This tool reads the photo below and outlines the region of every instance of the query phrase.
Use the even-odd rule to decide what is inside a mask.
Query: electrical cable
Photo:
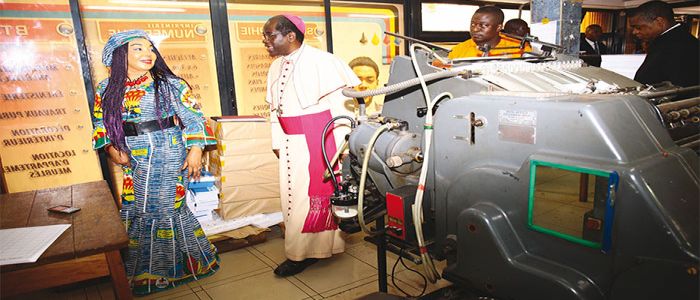
[[[440,277],[428,252],[423,235],[422,226],[423,221],[422,206],[429,161],[430,148],[432,139],[433,125],[432,123],[433,119],[432,112],[434,103],[443,96],[441,94],[435,99],[431,100],[425,79],[420,70],[415,54],[415,48],[418,47],[430,52],[430,49],[420,44],[412,44],[410,50],[411,60],[418,78],[421,84],[427,107],[427,112],[425,117],[424,132],[424,149],[423,153],[424,157],[419,178],[415,199],[412,208],[413,219],[419,250],[423,264],[426,277],[431,283],[435,283]]]
[[[415,200],[412,206],[413,219],[420,252],[427,278],[431,283],[435,283],[440,277],[428,252],[423,238],[422,227],[423,218],[422,209],[423,192],[427,176],[428,164],[430,144],[432,139],[432,109],[435,102],[446,95],[453,97],[448,93],[442,93],[437,97],[431,101],[426,83],[426,81],[457,76],[468,70],[447,70],[433,73],[423,76],[417,63],[415,55],[415,48],[420,47],[429,52],[435,54],[432,50],[425,46],[413,43],[410,48],[411,60],[418,77],[377,89],[359,92],[351,88],[346,88],[342,90],[343,95],[353,98],[367,97],[384,94],[389,94],[397,92],[420,83],[426,102],[428,110],[426,116],[426,120],[424,128],[425,132],[424,136],[425,140],[424,163],[422,166]],[[367,170],[372,151],[377,138],[383,132],[391,129],[391,123],[387,123],[376,130],[369,142],[365,151],[361,172],[360,181],[358,192],[358,222],[365,233],[372,235],[376,233],[370,230],[365,223],[363,210],[364,192]],[[444,61],[440,57],[436,55],[439,60]]]
[[[428,283],[426,277],[422,273],[407,266],[403,260],[402,254],[403,252],[403,248],[400,248],[399,252],[399,256],[392,268],[391,274],[392,280],[392,284],[401,292],[407,296],[413,298],[418,298],[424,295],[427,288]],[[420,294],[416,296],[410,294],[406,292],[397,285],[395,281],[395,274],[396,268],[399,262],[409,271],[413,272],[419,275],[423,280],[423,288]]]
[[[336,153],[330,161],[330,165],[335,165],[339,158],[342,152],[344,152],[348,147],[348,141],[346,138]],[[331,174],[327,168],[322,179],[327,180],[330,178],[330,174]],[[335,172],[333,173],[337,175],[336,176],[340,175]]]
[[[362,167],[360,175],[360,179],[358,191],[358,202],[357,206],[358,214],[358,222],[363,231],[364,232],[370,235],[373,235],[377,233],[372,231],[365,223],[364,218],[364,193],[369,161],[372,156],[371,154],[373,150],[375,142],[379,136],[384,132],[394,128],[396,125],[390,123],[386,123],[376,129],[374,133],[370,139],[365,150],[364,154]]]
[[[337,196],[339,193],[338,183],[335,175],[333,171],[333,168],[328,158],[325,146],[325,142],[328,129],[336,120],[343,118],[350,120],[351,124],[351,128],[355,128],[355,120],[348,116],[341,115],[333,118],[326,124],[323,130],[321,140],[322,155],[326,164],[328,171],[334,176],[330,176],[332,180],[335,195]],[[339,153],[343,149],[337,149]]]

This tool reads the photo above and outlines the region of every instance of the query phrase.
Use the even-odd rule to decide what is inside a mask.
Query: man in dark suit
[[[587,27],[584,34],[581,39],[580,44],[580,54],[582,59],[588,64],[594,66],[600,67],[601,63],[601,59],[600,55],[607,54],[607,48],[605,44],[600,41],[602,34],[602,30],[601,26],[596,24],[592,24]]]
[[[651,1],[641,5],[631,12],[629,22],[635,36],[643,41],[649,42],[648,53],[643,63],[637,71],[634,79],[640,83],[651,84],[668,81],[678,86],[694,86],[699,84],[699,64],[700,46],[698,39],[694,37],[679,24],[675,22],[672,7],[667,3],[660,1]]]

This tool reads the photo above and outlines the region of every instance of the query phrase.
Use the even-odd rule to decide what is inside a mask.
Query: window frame
[[[429,42],[456,42],[454,43],[462,42],[470,38],[469,31],[423,31],[422,26],[422,3],[455,4],[474,6],[495,5],[502,9],[519,9],[521,5],[516,3],[502,3],[482,1],[471,1],[467,2],[458,0],[445,0],[441,1],[435,0],[431,0],[427,1],[412,1],[410,9],[413,13],[413,18],[411,18],[413,25],[413,29],[416,34],[415,38]],[[530,10],[530,3],[524,3],[522,9]],[[469,18],[472,16],[464,16]]]
[[[592,248],[599,249],[604,253],[608,253],[611,247],[612,239],[612,225],[614,221],[614,207],[617,191],[619,184],[619,174],[615,171],[607,171],[588,168],[538,160],[530,160],[530,176],[528,202],[527,227],[532,230],[543,233],[575,243]],[[605,204],[605,212],[603,220],[603,232],[601,242],[594,242],[578,237],[563,233],[553,229],[540,226],[533,223],[534,204],[535,198],[536,170],[538,166],[554,168],[572,172],[580,173],[608,178],[608,189]]]

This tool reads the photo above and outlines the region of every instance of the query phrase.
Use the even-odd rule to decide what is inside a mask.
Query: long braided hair
[[[123,102],[125,94],[125,84],[128,78],[127,74],[128,64],[128,42],[114,50],[108,83],[102,96],[102,105],[104,116],[104,123],[107,133],[114,147],[123,152],[127,150],[122,121]],[[170,79],[179,79],[168,66],[157,49],[153,47],[156,58],[153,68],[149,71],[154,81],[155,95],[155,108],[158,122],[162,129],[161,121],[170,109],[171,102],[177,95],[175,94],[176,88],[172,86]]]

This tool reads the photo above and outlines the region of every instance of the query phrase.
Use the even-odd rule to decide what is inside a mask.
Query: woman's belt
[[[161,120],[162,128],[160,124],[159,126],[158,120],[154,120],[137,123],[131,122],[123,122],[123,129],[125,136],[135,136],[147,133],[159,131],[175,126],[174,115],[169,117]]]

